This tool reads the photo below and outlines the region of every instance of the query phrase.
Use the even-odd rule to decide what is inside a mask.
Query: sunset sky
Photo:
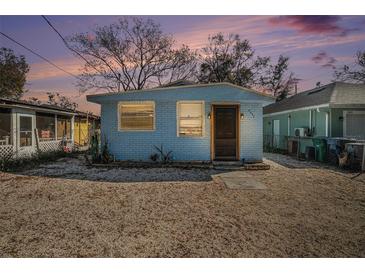
[[[172,34],[178,44],[186,44],[193,48],[199,48],[205,45],[209,34],[214,34],[218,32],[229,33],[238,33],[241,37],[249,40],[258,54],[264,56],[271,56],[275,61],[281,53],[290,57],[290,70],[294,72],[297,78],[302,79],[299,83],[299,91],[314,87],[317,81],[326,84],[332,80],[334,67],[353,63],[356,51],[365,49],[365,16],[148,16],[160,24],[164,32]],[[71,73],[78,74],[83,63],[67,49],[57,35],[40,16],[0,16],[0,30],[37,52]],[[78,103],[81,110],[90,110],[98,114],[98,106],[94,104],[85,102],[85,94],[79,94],[74,78],[55,68],[31,53],[0,36],[0,46],[12,48],[18,54],[24,54],[31,67],[26,87],[29,91],[26,96],[35,96],[42,100],[46,99],[46,92],[58,92],[68,96]],[[47,16],[64,37],[75,33],[89,31],[97,25],[106,25],[116,21],[119,16]]]

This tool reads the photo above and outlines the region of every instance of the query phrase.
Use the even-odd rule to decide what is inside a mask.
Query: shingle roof
[[[46,104],[39,104],[23,100],[12,99],[8,98],[0,98],[0,105],[10,105],[25,106],[37,108],[41,108],[47,110],[53,110],[60,111],[64,112],[75,113],[76,111],[58,106]]]
[[[346,106],[351,107],[365,107],[365,84],[354,84],[338,82],[335,82],[330,84],[313,89],[302,92],[298,94],[282,100],[278,102],[268,105],[264,107],[264,114],[274,113],[289,110],[293,110],[304,107],[317,106],[317,105],[328,104],[333,107],[342,107]]]
[[[188,80],[179,80],[172,82],[168,84],[162,85],[156,88],[174,87],[179,86],[183,86],[192,85],[196,84],[196,82]]]
[[[335,105],[365,105],[365,84],[355,84],[343,83],[337,82],[336,86],[332,95],[330,104]]]
[[[33,108],[37,110],[42,110],[46,111],[50,110],[54,111],[65,112],[72,114],[77,114],[75,115],[85,117],[87,116],[93,119],[100,119],[100,116],[89,113],[76,110],[69,109],[59,106],[52,105],[48,104],[39,104],[23,100],[12,99],[8,98],[0,98],[0,107],[1,105],[5,106],[8,105],[20,107],[24,107]]]

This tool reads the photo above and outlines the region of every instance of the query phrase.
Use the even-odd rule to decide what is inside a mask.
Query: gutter
[[[268,117],[283,114],[299,111],[305,110],[318,109],[316,108],[330,107],[330,104],[322,104],[320,105],[310,106],[304,107],[293,109],[277,112],[270,113],[264,114],[263,113],[263,117]]]

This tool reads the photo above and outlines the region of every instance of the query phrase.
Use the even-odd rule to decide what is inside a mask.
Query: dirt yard
[[[0,173],[0,256],[5,257],[365,257],[365,184],[363,177],[330,169],[306,166],[276,155],[266,155],[269,160],[276,157],[275,161],[265,160],[272,165],[271,170],[259,171],[243,171],[253,173],[255,179],[266,185],[266,190],[243,190],[227,189],[220,181],[131,183],[125,184],[49,177],[45,174],[23,175]]]

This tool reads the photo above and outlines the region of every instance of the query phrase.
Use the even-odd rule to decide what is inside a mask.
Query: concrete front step
[[[217,170],[233,170],[231,171],[238,170],[266,170],[270,169],[270,166],[266,164],[262,163],[246,163],[244,164],[240,161],[213,161],[213,168]]]
[[[263,163],[255,163],[251,164],[244,164],[245,171],[246,170],[268,170],[270,169],[270,165]]]
[[[244,170],[244,167],[241,161],[213,161],[212,164],[213,164],[213,168],[217,170],[223,170],[227,171],[234,170]]]
[[[240,161],[214,161],[211,163],[215,166],[242,166],[242,162]]]
[[[238,171],[242,170],[241,171],[245,170],[245,167],[243,166],[213,166],[213,169],[217,170],[230,171]]]

